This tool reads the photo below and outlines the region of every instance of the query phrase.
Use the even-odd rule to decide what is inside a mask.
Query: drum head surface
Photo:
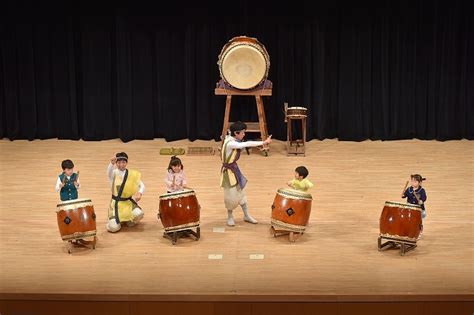
[[[189,196],[194,195],[196,195],[195,194],[194,190],[190,189],[184,189],[179,191],[163,194],[159,196],[160,200],[165,200],[172,199]]]
[[[386,201],[385,204],[385,206],[389,207],[398,208],[402,208],[416,210],[422,211],[421,206],[414,204],[405,203],[399,202],[390,201]]]
[[[81,203],[85,202],[86,203],[90,203],[91,201],[91,199],[89,198],[79,198],[71,200],[63,201],[57,206],[64,205],[73,204],[77,203]]]
[[[303,107],[289,107],[286,109],[291,110],[307,110],[307,108]]]
[[[312,195],[306,192],[290,188],[281,188],[277,190],[277,194],[279,194],[287,198],[294,199],[299,199],[312,200]]]
[[[57,211],[64,210],[68,210],[89,206],[93,206],[91,199],[87,198],[83,198],[79,199],[76,199],[65,201],[59,204],[57,204]]]
[[[260,51],[254,47],[247,45],[238,45],[231,48],[227,54],[226,54],[222,63],[222,73],[226,81],[233,86],[240,89],[249,89],[256,86],[265,78],[266,70],[266,60]]]

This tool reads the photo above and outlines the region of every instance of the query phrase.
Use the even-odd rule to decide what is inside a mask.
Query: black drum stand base
[[[387,249],[395,249],[399,248],[400,250],[400,255],[403,256],[408,252],[416,248],[417,246],[416,241],[403,240],[379,236],[378,239],[378,249],[379,251],[383,251]]]
[[[190,227],[190,229],[175,231],[166,231],[163,233],[163,237],[169,239],[174,246],[176,244],[178,239],[184,237],[190,237],[194,238],[195,241],[198,241],[200,238],[200,227],[196,227],[196,231],[193,231]]]
[[[89,241],[82,239],[77,239],[69,240],[67,244],[68,253],[71,254],[74,248],[77,247],[86,247],[91,248],[95,250],[97,240],[97,236],[93,236],[93,240]]]

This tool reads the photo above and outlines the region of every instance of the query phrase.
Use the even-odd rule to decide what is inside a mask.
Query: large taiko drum
[[[200,206],[196,197],[194,190],[188,190],[190,189],[181,191],[169,193],[160,196],[159,210],[158,217],[161,221],[166,232],[171,232],[185,230],[195,227],[198,227],[200,223]]]
[[[267,78],[270,66],[270,60],[269,55],[263,44],[262,44],[255,38],[240,36],[231,39],[223,48],[218,58],[218,63],[221,78],[228,84],[236,89],[247,90],[257,87],[260,84]]]
[[[76,199],[74,200],[65,201],[57,205],[57,221],[62,240],[66,241],[78,239],[82,239],[88,237],[96,236],[96,217],[93,205],[91,199]]]
[[[422,226],[421,207],[417,205],[386,201],[380,217],[380,236],[383,237],[397,240],[416,241],[421,232]]]
[[[287,188],[282,188],[277,191],[272,207],[271,223],[275,230],[282,230],[301,233],[304,232],[308,223],[311,211],[312,199],[312,195],[301,191]]]

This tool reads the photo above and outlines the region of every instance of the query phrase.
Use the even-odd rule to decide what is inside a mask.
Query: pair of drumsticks
[[[406,183],[402,191],[402,195],[401,193],[402,197],[409,184],[409,181],[406,181]],[[420,203],[421,205],[420,200],[418,196],[418,194],[417,194],[414,192],[413,192],[416,199],[419,205]]]
[[[63,185],[65,185],[67,178],[65,175],[62,182]],[[77,171],[77,173],[76,177],[75,182],[77,182],[79,175],[79,171]]]
[[[175,187],[175,181],[176,177],[177,176],[173,175],[172,187],[176,188]],[[185,189],[183,188],[190,189],[192,190],[192,188],[186,186],[185,188],[184,186],[181,188]]]
[[[176,177],[177,176],[173,175],[173,179],[172,184],[173,189],[176,189]]]

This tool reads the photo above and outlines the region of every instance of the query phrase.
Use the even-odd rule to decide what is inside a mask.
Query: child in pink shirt
[[[169,163],[167,174],[165,180],[168,194],[169,193],[184,190],[182,189],[186,188],[187,182],[185,174],[183,170],[183,165],[180,159],[176,156],[172,156]]]

